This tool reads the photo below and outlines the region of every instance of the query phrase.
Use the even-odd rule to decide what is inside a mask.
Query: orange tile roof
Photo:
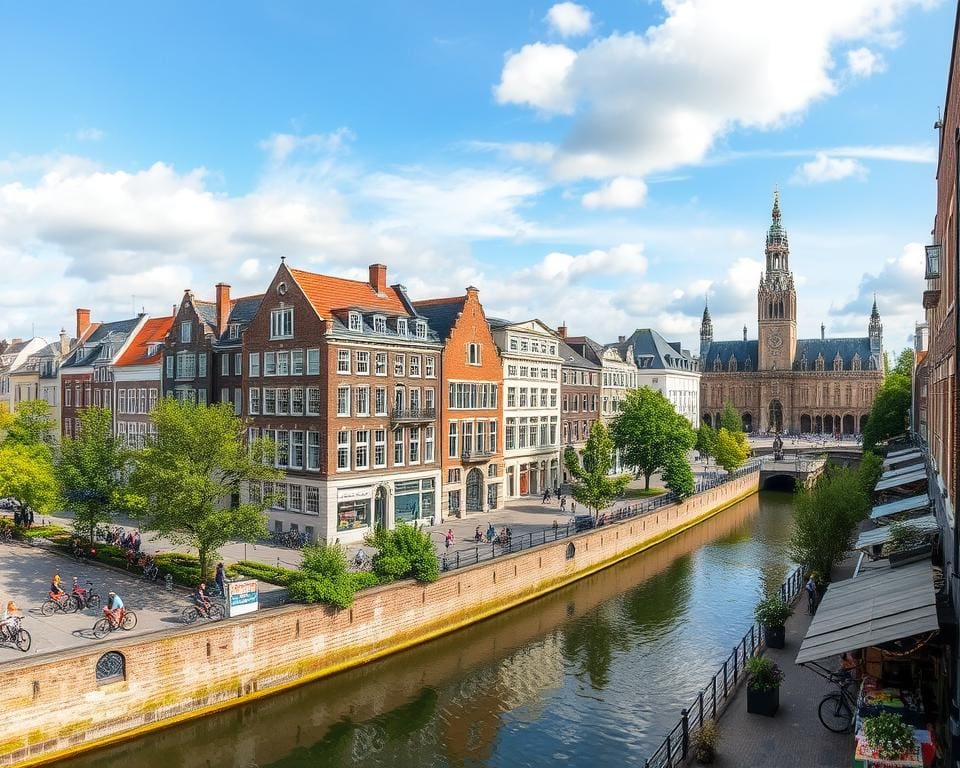
[[[459,296],[421,300],[413,301],[414,307],[425,306],[443,305],[448,304],[462,302],[467,298],[465,294]]]
[[[330,319],[333,310],[355,307],[360,309],[379,310],[406,316],[411,314],[400,297],[399,291],[394,287],[387,286],[384,296],[378,296],[368,282],[351,280],[294,269],[288,270],[320,316],[325,319]]]
[[[148,319],[115,365],[121,366],[145,365],[159,362],[161,355],[159,351],[148,357],[147,353],[149,342],[162,342],[170,331],[174,320],[173,316]]]

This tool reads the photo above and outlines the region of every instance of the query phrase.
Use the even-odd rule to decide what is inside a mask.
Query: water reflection
[[[457,633],[364,667],[249,705],[60,763],[63,768],[117,768],[134,764],[146,768],[224,768],[334,766],[548,766],[560,761],[572,766],[641,761],[717,667],[750,622],[753,605],[767,584],[779,584],[787,570],[786,541],[789,535],[789,496],[765,494],[747,499],[701,525],[653,549],[541,599]]]

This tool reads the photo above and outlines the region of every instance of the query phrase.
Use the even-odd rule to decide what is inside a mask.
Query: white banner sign
[[[371,486],[365,486],[363,487],[357,487],[353,488],[339,489],[337,496],[338,502],[347,501],[352,501],[370,499],[372,490]]]
[[[226,600],[228,617],[233,617],[257,611],[259,606],[259,596],[258,583],[256,579],[251,579],[240,581],[231,581],[227,583],[227,595]]]

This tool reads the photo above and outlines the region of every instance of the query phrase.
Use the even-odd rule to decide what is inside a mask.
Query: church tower
[[[758,290],[759,370],[790,370],[795,356],[797,342],[796,295],[792,273],[789,268],[789,248],[786,230],[782,227],[778,192],[775,192],[772,213],[772,222],[767,234],[765,250],[766,269],[761,278]]]
[[[871,357],[877,370],[882,370],[882,358],[883,354],[882,345],[882,325],[876,302],[876,296],[874,299],[868,327],[868,334],[870,342],[870,349]]]
[[[700,333],[700,352],[701,366],[705,367],[707,358],[713,339],[713,330],[712,321],[706,300],[702,318]]]

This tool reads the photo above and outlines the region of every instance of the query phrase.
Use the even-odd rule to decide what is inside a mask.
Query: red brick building
[[[418,314],[401,285],[388,286],[385,265],[370,265],[368,282],[348,280],[289,268],[282,263],[243,336],[245,412],[251,422],[251,436],[266,435],[276,443],[276,464],[287,473],[269,517],[274,530],[296,530],[316,539],[357,541],[376,524],[391,527],[398,521],[432,521],[439,517],[437,497],[440,475],[437,440],[437,405],[441,343],[424,318]]]
[[[113,366],[112,375],[114,386],[113,396],[115,433],[126,440],[131,447],[143,447],[145,436],[156,432],[149,415],[156,404],[162,390],[162,356],[164,344],[173,324],[173,316],[148,319],[132,337],[130,343]]]
[[[601,378],[602,366],[582,356],[563,341],[567,335],[567,326],[560,326],[557,331],[560,338],[559,351],[562,358],[561,367],[561,442],[562,450],[569,446],[581,454],[586,444],[593,422],[600,418]],[[566,468],[562,466],[561,471],[564,483],[570,480]]]
[[[498,508],[503,499],[502,442],[503,409],[502,404],[503,370],[501,358],[487,322],[476,288],[468,287],[464,296],[414,302],[417,312],[426,319],[444,344],[441,360],[440,421],[442,488],[442,516],[476,514]]]

